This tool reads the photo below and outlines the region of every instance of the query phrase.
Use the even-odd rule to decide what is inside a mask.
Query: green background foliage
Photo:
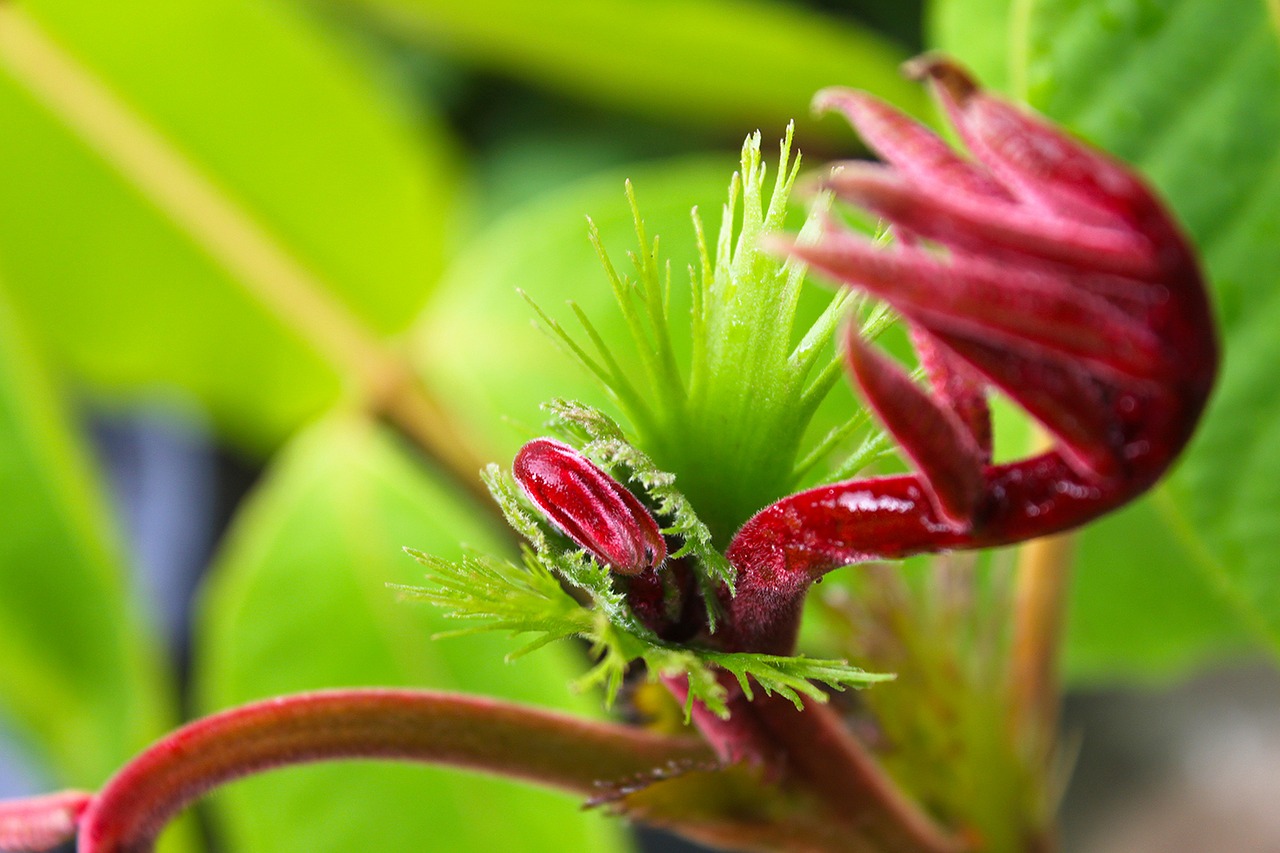
[[[592,714],[600,703],[564,690],[586,659],[569,646],[506,665],[493,637],[431,642],[439,617],[388,593],[385,582],[416,583],[420,573],[402,544],[452,557],[460,542],[501,550],[510,542],[445,478],[359,410],[381,364],[406,356],[487,459],[504,460],[539,427],[538,403],[556,396],[608,402],[532,323],[517,286],[562,320],[577,299],[607,336],[624,336],[582,219],[591,214],[616,261],[634,247],[622,179],[633,179],[650,234],[660,234],[677,282],[696,257],[688,212],[696,204],[712,226],[743,135],[763,126],[767,153],[790,117],[810,167],[858,144],[835,119],[808,120],[809,95],[830,83],[864,87],[914,113],[929,114],[920,91],[897,76],[916,6],[836,16],[801,3],[725,0],[650,3],[391,0],[124,0],[28,0],[0,5],[0,571],[0,714],[59,784],[96,786],[135,749],[173,724],[182,703],[134,584],[82,414],[172,403],[201,410],[218,428],[218,440],[265,471],[218,548],[195,628],[193,690],[202,711],[285,690],[348,684],[411,685],[507,697]],[[1264,0],[934,0],[926,43],[955,53],[988,80],[1137,166],[1166,194],[1204,255],[1223,329],[1226,368],[1203,428],[1179,470],[1148,499],[1095,525],[1080,536],[1067,651],[1068,673],[1077,683],[1164,680],[1279,641],[1280,393],[1275,382],[1280,261],[1280,41]],[[440,838],[440,849],[611,850],[627,845],[620,833],[565,799],[500,783],[411,768],[358,766],[292,771],[238,786],[216,800],[212,824],[231,850],[417,849],[415,839]],[[852,412],[852,396],[837,388],[819,430]],[[173,848],[201,849],[180,831]]]

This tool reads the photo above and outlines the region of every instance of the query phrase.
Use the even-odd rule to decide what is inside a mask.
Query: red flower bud
[[[546,517],[575,542],[602,563],[620,574],[634,575],[663,562],[667,555],[666,544],[654,518],[631,492],[572,447],[550,439],[537,439],[524,445],[513,461],[513,474],[524,492]]]

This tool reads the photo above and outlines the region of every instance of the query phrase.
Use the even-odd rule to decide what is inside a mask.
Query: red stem
[[[66,791],[54,794],[18,800],[0,802],[0,851],[22,851],[50,849],[73,838],[79,821],[92,799],[91,793],[76,791]]]
[[[802,710],[780,695],[759,695],[749,701],[732,677],[725,674],[720,681],[729,694],[730,717],[722,720],[697,701],[693,706],[693,718],[707,740],[725,760],[753,763],[765,770],[765,775],[813,798],[832,824],[844,827],[843,844],[857,843],[877,853],[958,853],[966,849],[962,839],[949,834],[903,792],[829,705],[805,698]],[[682,677],[664,678],[664,682],[681,703],[687,699],[687,683]]]
[[[346,758],[381,758],[446,764],[530,780],[583,795],[598,793],[600,785],[645,776],[657,769],[670,770],[711,761],[710,751],[699,741],[654,734],[613,724],[590,722],[542,710],[477,698],[420,691],[369,689],[305,693],[249,704],[194,722],[162,739],[123,768],[100,792],[80,821],[79,853],[149,853],[162,828],[185,807],[217,786],[253,773],[285,765]]]
[[[870,753],[851,732],[835,710],[828,705],[805,698],[803,709],[797,709],[788,699],[775,695],[759,698],[750,704],[757,720],[789,759],[789,771],[824,801],[831,813],[874,841],[876,850],[886,853],[957,853],[965,848],[961,840],[947,833],[899,788]]]

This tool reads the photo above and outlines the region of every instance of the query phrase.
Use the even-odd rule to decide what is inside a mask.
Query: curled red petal
[[[979,448],[983,464],[990,463],[992,452],[991,416],[986,393],[986,383],[969,365],[949,350],[931,333],[919,326],[913,325],[908,329],[910,339],[935,395],[942,404],[950,408],[960,419]]]
[[[823,112],[836,109],[858,128],[865,142],[902,174],[914,182],[927,186],[945,187],[948,192],[974,199],[1012,200],[1012,195],[981,166],[963,158],[935,133],[886,103],[864,92],[839,88],[829,88],[818,92],[813,101],[814,111]]]
[[[1025,205],[989,199],[979,199],[954,193],[939,193],[935,187],[907,182],[884,166],[856,163],[841,166],[824,184],[843,200],[865,208],[922,237],[977,254],[1004,254],[1015,252],[1090,272],[1150,280],[1161,273],[1151,242],[1131,229],[1123,229],[1064,219],[1028,210]]]
[[[916,246],[880,248],[859,236],[835,230],[813,245],[796,244],[790,253],[819,270],[880,297],[915,322],[930,330],[1001,341],[1007,349],[1050,360],[1085,362],[1103,372],[1143,379],[1168,370],[1165,342],[1140,318],[1131,316],[1111,302],[1075,285],[1070,277],[1052,275],[1039,266],[1029,268],[971,255],[943,258]]]
[[[813,243],[769,243],[848,285],[884,299],[928,337],[921,354],[940,402],[960,427],[940,415],[924,392],[868,350],[851,347],[851,361],[869,399],[921,470],[913,475],[852,480],[791,495],[762,510],[739,530],[726,554],[738,573],[736,598],[726,600],[726,647],[784,652],[792,648],[802,599],[811,581],[840,565],[947,549],[983,548],[1022,541],[1073,528],[1126,503],[1156,483],[1183,449],[1202,414],[1217,372],[1218,344],[1202,270],[1176,220],[1135,171],[1031,113],[982,90],[968,73],[948,59],[930,55],[909,65],[908,72],[927,79],[974,160],[946,150],[937,136],[887,105],[860,93],[825,91],[818,105],[840,109],[889,162],[889,167],[846,166],[826,181],[839,196],[886,216],[906,238],[886,249],[833,223]],[[995,385],[1050,429],[1058,441],[1045,453],[1008,463],[990,463],[982,385]],[[973,463],[968,437],[980,452],[979,496],[972,498]],[[981,522],[967,527],[954,522],[977,504]]]
[[[972,529],[983,490],[982,480],[984,453],[972,434],[956,413],[943,407],[918,386],[895,364],[875,351],[854,332],[848,336],[847,349],[849,366],[870,404],[921,472],[936,510],[949,523],[958,529]]]

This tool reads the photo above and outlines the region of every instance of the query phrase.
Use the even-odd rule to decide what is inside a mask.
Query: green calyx
[[[634,427],[637,444],[676,478],[721,548],[750,515],[790,492],[853,433],[867,426],[866,414],[851,407],[851,416],[813,447],[805,448],[805,435],[819,405],[839,380],[843,370],[832,343],[844,319],[862,303],[848,291],[835,292],[818,313],[802,310],[803,265],[776,256],[762,247],[763,237],[784,232],[788,201],[799,169],[799,157],[791,155],[791,129],[781,144],[777,173],[769,190],[757,132],[745,141],[740,170],[733,175],[717,241],[710,245],[696,209],[692,215],[700,256],[689,268],[690,310],[687,327],[671,317],[671,265],[660,260],[658,240],[647,237],[632,187],[627,187],[641,251],[631,254],[632,275],[623,275],[613,266],[593,226],[591,235],[628,328],[637,358],[625,358],[616,341],[606,341],[578,306],[571,306],[588,339],[581,343],[538,306],[533,306],[554,336],[603,386]],[[819,199],[798,239],[806,240],[826,211],[827,199]],[[873,438],[854,454],[858,468],[868,462],[883,446]],[[690,346],[676,345],[687,328]],[[867,321],[879,327],[883,313]],[[688,351],[686,364],[676,354]]]
[[[863,312],[860,298],[844,290],[817,304],[803,304],[804,267],[764,250],[764,238],[784,232],[788,199],[798,172],[789,131],[781,146],[777,174],[768,192],[758,133],[745,142],[714,247],[708,243],[696,209],[693,216],[700,257],[689,268],[688,324],[673,322],[671,267],[659,259],[658,240],[647,237],[632,188],[627,187],[640,246],[628,277],[614,268],[593,226],[591,234],[632,341],[606,340],[578,306],[570,305],[587,338],[581,343],[537,305],[533,306],[553,337],[602,384],[633,428],[631,438],[605,414],[579,403],[553,401],[548,428],[637,495],[653,514],[673,547],[670,557],[690,566],[706,610],[705,631],[714,634],[722,588],[732,592],[735,573],[722,554],[735,530],[755,512],[791,492],[862,430],[863,443],[836,460],[826,479],[849,477],[883,453],[887,443],[853,402],[824,439],[806,444],[805,437],[819,405],[844,373],[832,342],[847,316],[859,315],[862,334],[873,338],[889,321],[884,310]],[[518,562],[473,554],[454,562],[411,551],[427,570],[427,586],[400,590],[408,597],[433,603],[474,625],[458,633],[499,629],[530,637],[517,656],[560,639],[579,637],[591,643],[596,664],[581,683],[603,685],[611,701],[631,664],[642,661],[650,677],[685,677],[689,686],[686,714],[696,700],[721,716],[728,713],[721,673],[730,673],[748,694],[757,689],[782,695],[799,705],[803,697],[825,701],[825,691],[864,686],[893,676],[870,674],[843,661],[722,651],[663,640],[639,620],[628,605],[625,582],[558,531],[529,504],[507,473],[490,465],[485,480],[510,525],[527,543]],[[807,240],[826,213],[827,199],[820,199],[797,239]]]

